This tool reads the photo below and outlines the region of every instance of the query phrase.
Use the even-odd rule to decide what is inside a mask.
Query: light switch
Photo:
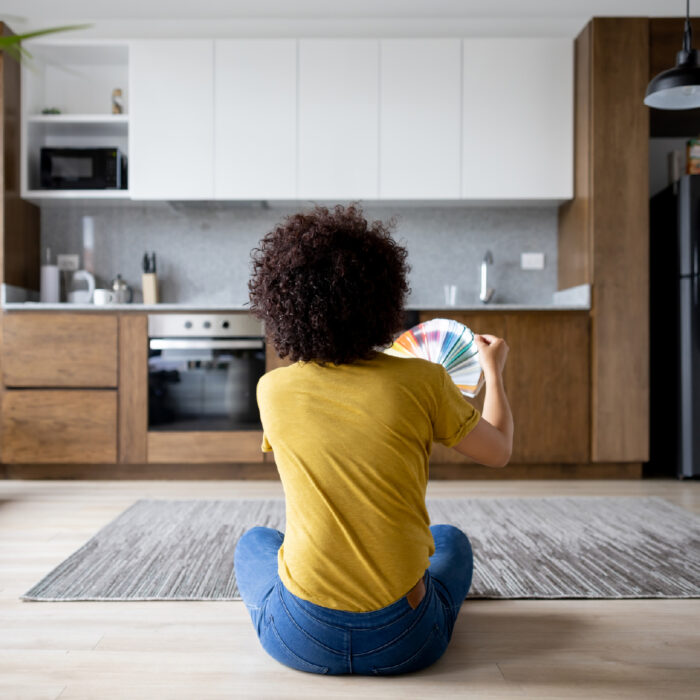
[[[539,252],[521,253],[521,269],[526,270],[542,270],[545,266],[545,254]]]
[[[79,264],[79,255],[75,254],[59,254],[57,257],[57,263],[59,270],[64,271],[74,271],[78,270]]]

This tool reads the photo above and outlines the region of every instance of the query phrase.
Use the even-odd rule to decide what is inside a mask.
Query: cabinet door
[[[213,178],[213,40],[137,40],[130,45],[129,78],[130,98],[129,189],[133,199],[211,199],[214,193]]]
[[[302,39],[299,43],[299,172],[298,194],[300,198],[329,199],[378,198],[378,121],[379,41],[368,39]]]
[[[465,324],[477,332],[494,334],[505,338],[510,348],[504,375],[504,383],[511,407],[515,426],[511,464],[587,464],[590,458],[589,321],[588,312],[560,311],[501,313],[490,312],[421,312],[421,321],[446,315]],[[435,463],[466,462],[470,460],[451,449],[436,443],[431,460]],[[482,411],[484,390],[476,398],[468,400]]]
[[[507,390],[511,398],[515,427],[512,463],[568,463],[587,464],[590,458],[590,367],[589,312],[547,312],[507,315],[506,339],[511,349],[508,360]]]
[[[573,42],[568,39],[470,39],[463,40],[463,161],[462,196],[471,199],[570,199],[573,195]]]
[[[390,39],[381,41],[380,154],[380,197],[390,199],[413,198],[423,199],[460,198],[461,70],[461,48],[459,39]]]
[[[111,314],[53,313],[30,313],[5,313],[3,320],[2,364],[3,384],[10,387],[91,387],[100,388],[117,386],[117,318]]]
[[[292,39],[263,39],[241,40],[236,39],[215,41],[215,195],[217,199],[296,199],[296,123],[297,41]]]
[[[100,464],[115,463],[117,459],[117,395],[115,390],[29,390],[6,390],[2,392],[1,428],[2,432],[2,461],[9,464],[54,463],[91,463]]]

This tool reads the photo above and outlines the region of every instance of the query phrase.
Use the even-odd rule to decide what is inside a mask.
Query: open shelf
[[[47,114],[37,114],[28,116],[28,122],[32,123],[51,124],[128,124],[128,114],[59,114],[55,115]]]
[[[32,46],[34,60],[31,69],[24,66],[22,74],[22,114],[21,192],[23,197],[34,201],[79,199],[102,200],[129,199],[129,190],[40,190],[40,152],[43,147],[68,148],[117,148],[128,158],[129,135],[128,92],[128,63],[129,51],[127,42],[43,40]],[[112,114],[112,90],[121,88],[125,114]],[[45,114],[41,111],[51,108],[60,110],[59,114]]]
[[[48,200],[69,200],[73,199],[108,200],[130,199],[129,189],[105,189],[83,190],[52,190],[36,189],[34,190],[29,190],[24,194],[24,198],[31,201]]]

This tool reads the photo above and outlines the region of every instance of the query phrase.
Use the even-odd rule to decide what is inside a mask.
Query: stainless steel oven
[[[245,313],[227,314],[154,314],[148,316],[148,418],[150,431],[217,431],[260,430],[261,426],[256,397],[257,382],[265,371],[265,347],[262,323]]]

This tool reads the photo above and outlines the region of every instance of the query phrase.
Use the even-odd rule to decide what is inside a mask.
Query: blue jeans
[[[322,607],[295,596],[286,589],[278,575],[277,553],[285,537],[279,530],[255,526],[240,538],[234,554],[234,565],[239,589],[263,648],[280,663],[301,671],[324,674],[392,675],[419,670],[436,662],[447,648],[460,607],[470,587],[473,570],[473,557],[470,542],[463,532],[451,525],[435,525],[430,528],[435,542],[435,551],[425,575],[426,594],[418,606],[413,610],[405,597],[379,610],[367,612],[349,612]]]

